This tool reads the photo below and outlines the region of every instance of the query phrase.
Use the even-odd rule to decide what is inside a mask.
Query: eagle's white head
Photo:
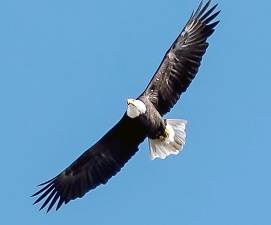
[[[146,107],[144,103],[140,100],[132,99],[127,99],[127,113],[128,117],[133,118],[135,118],[146,112]]]

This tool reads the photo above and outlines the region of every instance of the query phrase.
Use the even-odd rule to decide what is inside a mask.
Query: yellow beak
[[[127,103],[128,105],[133,104],[133,99],[127,99]]]

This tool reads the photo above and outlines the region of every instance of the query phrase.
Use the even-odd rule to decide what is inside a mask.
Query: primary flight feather
[[[61,207],[63,203],[67,204],[71,200],[82,197],[85,193],[101,184],[104,184],[122,168],[125,164],[138,150],[139,144],[143,142],[146,137],[149,141],[150,155],[151,159],[159,158],[163,159],[172,154],[176,155],[181,151],[185,143],[186,132],[185,134],[186,120],[163,119],[163,117],[176,103],[180,97],[181,93],[185,92],[197,73],[203,56],[208,46],[207,38],[213,33],[215,27],[219,21],[213,21],[220,11],[215,12],[217,4],[210,8],[210,0],[205,5],[201,2],[197,10],[193,13],[182,31],[166,53],[161,63],[144,92],[136,99],[128,99],[127,104],[127,110],[119,122],[111,129],[95,144],[87,150],[75,161],[58,175],[52,179],[39,185],[41,189],[31,196],[37,197],[35,204],[43,200],[40,210],[47,206],[47,212],[56,204],[56,210]]]

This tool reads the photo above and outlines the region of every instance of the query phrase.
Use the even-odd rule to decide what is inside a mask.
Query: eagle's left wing
[[[214,31],[214,27],[218,24],[219,21],[211,23],[214,18],[218,15],[220,11],[213,13],[218,4],[208,9],[211,1],[209,1],[203,6],[201,2],[196,12],[192,14],[189,20],[179,36],[177,38],[165,55],[159,67],[142,95],[147,96],[162,116],[169,111],[176,103],[180,97],[181,93],[185,92],[191,82],[195,76],[201,63],[201,60],[208,46],[207,39]]]

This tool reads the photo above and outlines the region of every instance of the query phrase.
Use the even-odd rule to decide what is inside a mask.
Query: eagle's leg
[[[149,138],[150,156],[151,159],[159,158],[163,159],[172,154],[177,155],[182,149],[185,143],[186,134],[185,131],[186,123],[188,123],[184,120],[172,119],[167,119],[166,127],[162,130],[161,131],[157,138],[153,139]]]
[[[169,137],[170,131],[167,126],[163,131],[161,135],[159,137],[160,140],[163,141],[164,141]]]

